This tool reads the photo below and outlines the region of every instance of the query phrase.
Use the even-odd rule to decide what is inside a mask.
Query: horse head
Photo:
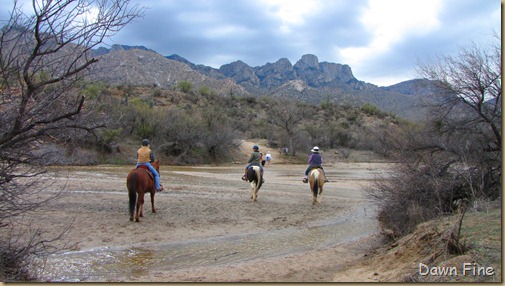
[[[156,159],[151,165],[155,168],[158,173],[159,173],[159,159]]]

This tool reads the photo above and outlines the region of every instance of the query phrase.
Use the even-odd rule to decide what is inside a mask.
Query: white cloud
[[[340,48],[339,52],[343,61],[357,68],[373,57],[379,57],[390,50],[396,44],[402,41],[405,36],[416,34],[417,35],[422,35],[440,28],[440,22],[437,17],[442,7],[440,0],[411,1],[397,0],[370,0],[368,6],[363,10],[361,22],[372,35],[368,46]]]
[[[305,22],[305,17],[318,12],[321,6],[320,0],[262,0],[263,3],[271,7],[275,12],[273,14],[281,20],[282,24],[280,28],[282,32],[287,33],[292,32],[292,26],[300,25]]]

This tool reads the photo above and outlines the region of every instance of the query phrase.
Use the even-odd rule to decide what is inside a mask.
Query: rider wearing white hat
[[[312,153],[309,157],[308,161],[309,165],[305,172],[305,176],[303,180],[304,184],[308,182],[308,175],[309,171],[313,168],[320,168],[323,172],[324,174],[324,170],[322,167],[323,160],[321,155],[319,152],[319,147],[315,146],[314,146],[311,151]],[[325,182],[329,182],[326,178],[326,174],[325,176]]]

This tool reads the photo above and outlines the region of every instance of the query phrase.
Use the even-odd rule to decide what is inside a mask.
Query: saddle
[[[154,181],[154,176],[150,170],[148,166],[142,165],[140,165],[136,168],[139,169],[143,169],[148,173],[152,180],[153,179]]]

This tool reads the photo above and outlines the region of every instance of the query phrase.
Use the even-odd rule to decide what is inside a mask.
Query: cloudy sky
[[[144,17],[130,24],[106,43],[111,44],[142,45],[166,56],[177,54],[196,64],[202,64],[218,68],[222,65],[240,60],[253,67],[275,62],[281,58],[288,58],[293,65],[305,54],[315,54],[320,61],[348,64],[356,78],[382,87],[417,77],[414,68],[419,61],[426,61],[440,54],[447,55],[454,54],[458,49],[471,43],[490,43],[494,32],[501,33],[501,2],[497,0],[267,0],[165,0],[151,1],[131,0],[147,8]],[[0,3],[12,3],[12,0],[0,0]],[[3,18],[5,12],[0,12]]]

